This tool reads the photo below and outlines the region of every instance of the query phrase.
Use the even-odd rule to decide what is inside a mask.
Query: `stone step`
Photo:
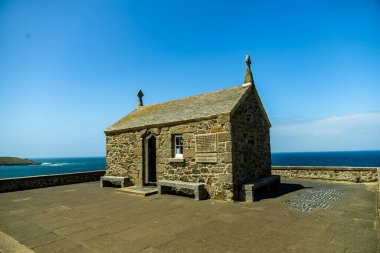
[[[116,190],[118,191],[131,194],[145,197],[159,193],[158,192],[158,188],[155,186],[129,186],[131,187],[126,187],[118,189]]]

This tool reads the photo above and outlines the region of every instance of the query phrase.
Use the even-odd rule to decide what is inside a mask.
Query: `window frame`
[[[181,134],[175,134],[177,135],[173,135],[173,145],[174,151],[173,149],[174,157],[175,158],[183,158],[183,141],[184,143],[183,135]],[[182,144],[179,140],[179,144],[177,144],[177,138],[180,138],[180,140],[182,139]],[[177,149],[178,147],[181,152],[182,150],[182,153],[177,153]]]

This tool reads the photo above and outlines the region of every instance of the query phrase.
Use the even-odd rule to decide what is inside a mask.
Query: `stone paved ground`
[[[197,202],[190,198],[170,195],[156,195],[144,198],[119,192],[114,188],[100,188],[98,183],[86,183],[7,193],[0,194],[0,230],[37,252],[228,252],[377,252],[377,234],[374,228],[375,212],[375,196],[376,184],[359,184],[339,183],[305,180],[283,180],[280,192],[270,195],[263,195],[260,201],[252,203],[229,203],[211,200]],[[0,251],[7,252],[0,237]]]

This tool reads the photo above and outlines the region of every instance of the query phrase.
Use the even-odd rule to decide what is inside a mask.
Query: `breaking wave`
[[[71,163],[50,163],[46,162],[48,163],[42,163],[41,166],[60,166],[71,165],[75,165]]]
[[[5,178],[10,178],[25,177],[42,175],[61,174],[81,172],[90,171],[100,170],[104,171],[106,165],[105,162],[105,157],[67,157],[65,158],[38,158],[32,159],[36,162],[42,163],[40,165],[32,166],[27,165],[23,166],[16,166],[4,167],[0,166],[0,179]]]

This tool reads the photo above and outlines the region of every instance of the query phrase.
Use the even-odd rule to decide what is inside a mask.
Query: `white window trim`
[[[183,141],[183,136],[181,135],[174,135],[173,142],[174,140],[174,152],[175,156],[173,157],[178,158],[183,158],[183,153],[181,154],[177,154],[176,151],[177,150],[176,147],[177,147],[176,143],[176,139],[177,137],[181,137]],[[183,143],[182,145],[182,153],[183,151]]]

